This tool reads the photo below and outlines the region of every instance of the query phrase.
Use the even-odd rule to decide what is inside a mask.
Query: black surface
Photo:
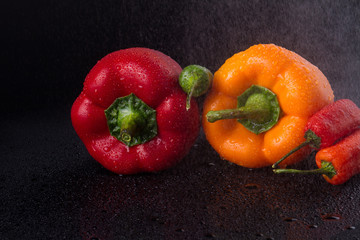
[[[188,156],[174,168],[155,174],[140,174],[132,176],[118,176],[107,171],[92,159],[72,128],[70,117],[70,106],[81,90],[84,78],[93,65],[103,56],[118,49],[139,46],[157,49],[171,56],[183,67],[194,63],[206,66],[215,72],[228,57],[257,43],[274,43],[296,52],[320,68],[328,78],[337,99],[349,98],[359,105],[360,55],[360,1],[132,1],[64,1],[15,1],[2,3],[2,67],[0,147],[1,155],[0,186],[0,239],[253,239],[360,239],[360,175],[341,186],[331,186],[319,176],[276,176],[267,168],[253,170],[240,167],[221,160],[207,142],[202,132]],[[304,161],[295,167],[304,168],[316,167],[311,161]],[[204,98],[199,98],[200,106]]]

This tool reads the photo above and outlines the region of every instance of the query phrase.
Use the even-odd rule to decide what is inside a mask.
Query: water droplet
[[[184,232],[184,229],[181,228],[179,229],[174,230],[177,232]]]
[[[340,216],[332,214],[326,214],[322,216],[323,220],[340,220]]]
[[[106,152],[107,152],[111,149],[109,147],[105,147],[102,149]]]
[[[98,91],[98,89],[95,89],[94,92],[97,93]]]
[[[307,227],[313,229],[318,227],[318,225],[314,224],[312,225],[310,225]]]
[[[289,222],[294,222],[298,220],[299,219],[293,218],[285,218],[284,221]]]
[[[209,166],[215,166],[215,164],[213,163],[208,163]]]
[[[348,230],[355,230],[357,228],[354,226],[349,226],[345,228]]]

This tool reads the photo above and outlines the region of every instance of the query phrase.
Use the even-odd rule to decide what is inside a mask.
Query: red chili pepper
[[[344,183],[348,180],[353,176],[360,173],[360,128],[350,135],[343,139],[339,142],[331,147],[325,148],[319,151],[316,155],[316,163],[319,169],[311,170],[282,169],[274,169],[274,173],[286,173],[317,174],[323,174],[323,177],[330,183],[334,185],[339,185]]]
[[[131,48],[114,52],[104,57],[94,66],[85,79],[83,91],[73,104],[71,113],[72,123],[78,135],[85,145],[91,156],[109,170],[119,174],[131,174],[143,172],[159,171],[171,167],[187,154],[199,134],[199,114],[197,105],[193,100],[189,111],[185,109],[186,95],[178,84],[178,79],[182,69],[174,60],[158,51],[144,48]]]
[[[308,145],[313,148],[319,150],[330,146],[344,137],[348,135],[358,128],[360,124],[360,110],[355,103],[348,99],[342,99],[326,106],[316,113],[311,117],[309,119],[305,128],[305,133],[304,137],[306,140],[283,157],[277,162],[273,165],[273,169],[290,155],[301,148]]]
[[[338,185],[344,183],[348,180],[353,176],[360,173],[360,129],[359,129],[335,145],[321,150],[316,154],[316,163],[319,168],[326,163],[330,163],[333,167],[336,173],[334,176],[324,174],[324,178],[330,183],[334,185]]]

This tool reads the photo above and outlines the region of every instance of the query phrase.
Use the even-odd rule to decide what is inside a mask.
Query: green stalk
[[[301,144],[295,148],[293,149],[285,155],[282,158],[272,165],[272,168],[275,168],[283,161],[289,156],[303,147],[308,145],[312,142],[309,140],[304,141],[302,144]]]
[[[335,169],[332,163],[331,162],[323,161],[321,163],[321,168],[317,169],[307,170],[289,169],[273,169],[273,172],[277,174],[284,173],[303,174],[321,174],[325,175],[331,179],[333,177],[337,174]]]
[[[213,74],[206,68],[198,65],[190,65],[186,67],[185,67],[181,73],[179,77],[179,83],[184,92],[187,94],[186,105],[186,110],[190,110],[190,102],[192,97],[198,97],[206,93],[211,86],[213,78]]]
[[[283,161],[289,156],[303,147],[309,145],[314,148],[319,149],[320,147],[321,142],[321,138],[315,134],[312,130],[307,130],[305,133],[304,138],[305,136],[306,141],[305,141],[298,146],[293,149],[279,160],[271,166],[273,167],[271,168],[275,168]]]
[[[186,101],[186,110],[189,110],[191,106],[191,99],[193,95],[195,90],[199,84],[199,80],[196,80],[191,87],[190,91],[187,96]]]
[[[110,133],[113,136],[126,145],[131,147],[132,146],[144,143],[150,140],[157,135],[157,130],[156,111],[148,106],[141,100],[132,93],[130,95],[123,97],[118,98],[104,111]]]
[[[270,113],[268,109],[251,109],[243,107],[239,107],[241,108],[229,109],[214,111],[210,111],[206,114],[207,120],[207,121],[211,123],[224,119],[252,119],[254,120],[262,118]]]
[[[253,133],[258,134],[267,131],[273,127],[278,121],[280,114],[281,110],[275,94],[268,89],[261,86],[253,85],[242,93],[237,99],[237,108],[233,109],[227,109],[215,111],[210,111],[206,114],[207,120],[211,123],[219,120],[226,119],[236,119],[246,128]]]

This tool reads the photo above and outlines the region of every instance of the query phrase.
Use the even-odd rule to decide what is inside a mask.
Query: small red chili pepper
[[[198,135],[200,123],[198,107],[195,101],[191,101],[191,108],[187,111],[185,105],[186,95],[178,84],[178,79],[182,69],[173,59],[158,51],[145,48],[131,48],[110,53],[98,62],[91,70],[85,79],[83,91],[73,104],[71,112],[72,123],[78,135],[85,145],[91,156],[109,170],[119,174],[131,174],[141,172],[159,171],[171,167],[187,154]]]
[[[316,163],[319,169],[311,170],[283,169],[274,169],[274,173],[289,173],[312,174],[323,174],[323,176],[330,184],[337,185],[343,184],[353,176],[360,173],[360,128],[350,135],[346,137],[336,144],[330,147],[320,150],[316,155]]]
[[[278,165],[289,156],[301,148],[308,145],[313,148],[319,150],[331,146],[342,138],[348,135],[358,128],[360,124],[360,110],[355,103],[348,99],[342,99],[326,106],[316,113],[311,117],[309,119],[305,128],[305,133],[304,137],[306,140],[301,144],[297,147],[292,150],[278,161],[271,167],[275,168]]]

